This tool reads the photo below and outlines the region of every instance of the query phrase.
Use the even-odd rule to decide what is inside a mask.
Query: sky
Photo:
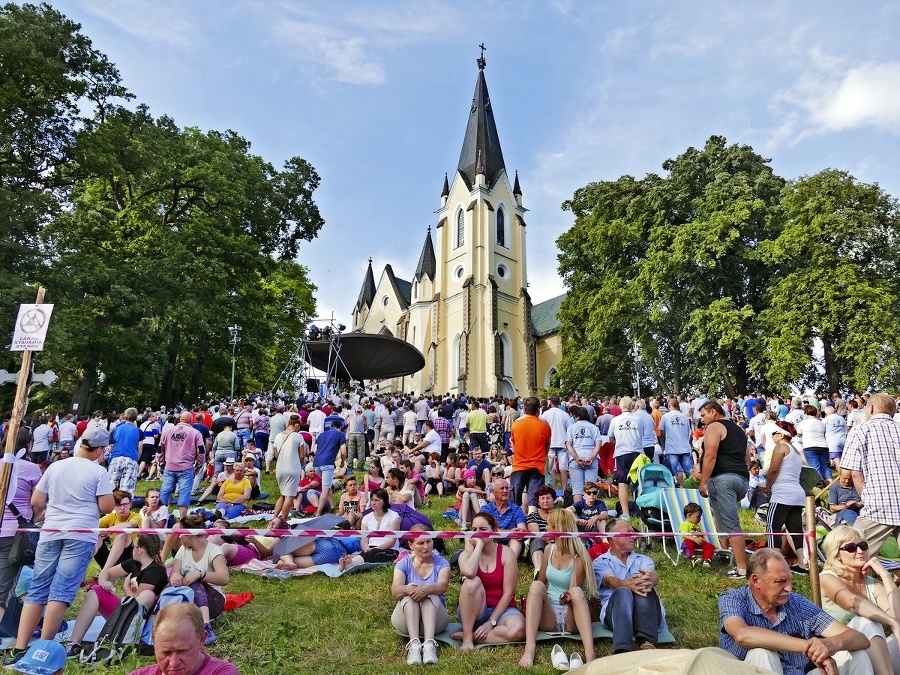
[[[900,1],[852,3],[825,0],[778,2],[523,0],[436,1],[156,0],[65,0],[50,4],[83,27],[82,31],[120,70],[124,85],[157,116],[169,115],[181,126],[212,130],[232,129],[252,142],[252,151],[279,167],[295,155],[310,161],[322,178],[314,197],[326,222],[317,239],[302,246],[298,261],[307,266],[316,291],[318,315],[348,324],[371,256],[376,277],[389,262],[399,278],[412,279],[428,226],[435,226],[444,175],[456,169],[476,79],[480,43],[485,44],[486,76],[508,174],[518,171],[526,209],[529,291],[535,304],[565,291],[558,274],[556,240],[574,221],[560,205],[579,188],[596,181],[663,172],[661,164],[717,134],[770,158],[774,172],[789,179],[836,167],[900,197]]]

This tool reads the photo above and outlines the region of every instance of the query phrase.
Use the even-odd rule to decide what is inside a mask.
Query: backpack
[[[129,651],[134,648],[140,636],[147,618],[147,610],[133,597],[125,597],[103,626],[91,651],[83,650],[80,656],[81,663],[96,666],[113,664],[123,660],[127,657]]]
[[[154,656],[152,636],[152,631],[155,615],[164,607],[171,604],[190,603],[194,603],[194,591],[189,587],[173,587],[169,586],[164,589],[159,598],[150,617],[146,620],[141,631],[137,646],[138,655],[147,656]]]

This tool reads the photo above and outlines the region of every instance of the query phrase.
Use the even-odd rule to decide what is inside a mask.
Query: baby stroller
[[[671,530],[671,520],[661,507],[660,490],[675,488],[674,477],[669,469],[664,465],[653,463],[642,466],[638,473],[637,494],[635,502],[639,510],[642,532],[662,532]],[[639,546],[644,550],[652,549],[653,538],[646,537],[639,541]]]

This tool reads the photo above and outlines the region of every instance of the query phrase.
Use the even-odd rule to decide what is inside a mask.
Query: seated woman
[[[457,453],[449,453],[444,466],[443,477],[444,491],[453,494],[458,488],[461,483],[461,471],[457,468],[458,458]]]
[[[145,502],[139,513],[141,520],[140,528],[147,529],[161,528],[165,527],[168,521],[169,514],[168,507],[160,504],[160,490],[157,488],[149,488],[145,495]]]
[[[535,492],[535,496],[539,510],[528,514],[526,521],[526,526],[529,532],[536,533],[546,532],[549,515],[552,511],[556,496],[555,490],[547,485],[542,485]],[[540,570],[543,560],[543,554],[547,543],[539,537],[531,540],[529,549],[532,562],[535,570]]]
[[[409,541],[410,553],[397,563],[394,569],[391,593],[398,602],[391,616],[392,625],[396,630],[407,633],[410,639],[407,648],[407,665],[437,663],[437,644],[434,638],[436,634],[445,631],[450,621],[446,608],[445,594],[449,583],[450,573],[449,563],[441,556],[434,552],[434,542],[430,536],[424,535]]]
[[[103,535],[99,537],[94,556],[94,560],[104,569],[108,569],[132,557],[132,536],[125,532],[117,534]],[[131,513],[131,496],[128,492],[117,490],[113,492],[115,508],[112,513],[102,516],[99,520],[99,528],[117,528],[128,529],[141,527],[141,517],[136,513]],[[108,544],[112,538],[112,545]]]
[[[250,500],[258,500],[261,491],[259,483],[260,471],[256,466],[257,461],[254,455],[249,453],[245,450],[242,462],[245,469],[245,476],[250,483],[251,489]]]
[[[357,554],[348,554],[341,558],[339,567],[342,571],[365,562],[390,562],[397,558],[399,551],[398,538],[394,536],[381,536],[375,537],[366,535],[360,538],[360,544],[361,552]],[[361,529],[365,531],[381,531],[398,530],[400,526],[400,515],[389,509],[390,503],[386,489],[375,490],[371,497],[371,512],[362,517]]]
[[[467,540],[459,558],[460,572],[464,578],[459,597],[459,617],[463,628],[451,637],[462,640],[461,651],[473,651],[476,643],[500,644],[523,640],[525,633],[525,618],[514,605],[518,575],[517,557],[507,546],[498,544],[496,539],[472,538]],[[473,517],[472,529],[476,532],[496,532],[500,529],[497,520],[490,514],[482,512]]]
[[[234,465],[234,472],[231,478],[223,483],[218,494],[216,508],[223,513],[224,518],[228,520],[240,516],[246,509],[246,503],[250,497],[252,487],[249,480],[245,476],[245,466],[241,463]]]
[[[424,492],[426,500],[432,492],[436,492],[439,497],[444,497],[444,487],[443,482],[444,468],[441,464],[440,459],[440,454],[436,452],[431,452],[428,463],[425,467],[425,480],[426,484]]]
[[[485,492],[476,485],[477,476],[475,469],[467,469],[462,472],[462,476],[464,483],[460,485],[457,491],[457,503],[455,507],[459,514],[456,522],[464,530],[468,529],[473,517],[480,509],[480,505],[479,498],[484,497]]]
[[[125,560],[120,564],[101,571],[96,584],[87,589],[79,609],[67,649],[67,655],[72,658],[79,656],[82,651],[81,642],[98,613],[107,620],[122,600],[115,595],[114,580],[124,577],[123,592],[124,597],[132,597],[150,612],[153,608],[159,595],[169,582],[165,567],[159,561],[161,543],[158,536],[151,534],[140,534],[134,546],[132,558]]]
[[[364,510],[363,495],[359,492],[357,480],[351,475],[345,482],[346,491],[341,496],[339,501],[337,514],[347,520],[350,526],[354,528],[361,522]]]
[[[411,508],[415,508],[415,486],[408,480],[405,472],[400,468],[391,468],[387,474],[387,485],[386,490],[389,496],[389,500],[391,504],[405,504]]]
[[[847,525],[838,525],[825,537],[822,546],[826,559],[820,578],[822,591],[822,608],[837,620],[863,633],[871,642],[867,651],[875,672],[900,674],[900,650],[897,645],[900,634],[900,594],[892,576],[877,558],[868,558],[868,545],[859,531]],[[892,635],[885,639],[885,627],[891,628]]]
[[[533,665],[536,647],[537,630],[571,632],[575,629],[580,634],[585,652],[585,664],[595,659],[593,632],[587,598],[597,595],[597,585],[590,558],[581,539],[573,537],[559,537],[549,544],[549,551],[544,558],[536,580],[530,585],[526,611],[526,644],[524,653],[519,662],[520,667],[529,668]],[[547,532],[578,532],[574,514],[568,510],[556,509],[549,514]]]
[[[370,505],[370,496],[372,492],[384,488],[386,482],[385,477],[381,463],[374,456],[369,466],[368,473],[365,475],[363,483],[364,507],[369,509]]]
[[[296,497],[296,506],[298,510],[307,514],[311,515],[315,513],[318,507],[321,496],[322,482],[311,462],[305,466],[305,474],[300,481]]]
[[[170,585],[175,586],[189,586],[194,592],[194,603],[200,608],[207,633],[206,644],[211,644],[216,639],[209,622],[221,614],[224,609],[225,599],[221,587],[229,583],[230,577],[224,552],[218,545],[209,542],[208,536],[200,534],[180,534],[181,547],[176,553],[170,576]],[[178,527],[186,529],[205,529],[205,518],[200,514],[189,514],[180,519]]]

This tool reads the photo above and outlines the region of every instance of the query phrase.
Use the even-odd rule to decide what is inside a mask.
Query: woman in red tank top
[[[496,539],[471,538],[466,540],[466,545],[459,558],[460,571],[464,578],[459,597],[459,616],[463,630],[454,634],[453,638],[462,640],[461,651],[473,651],[476,643],[500,644],[524,640],[526,618],[516,609],[514,600],[518,576],[517,556],[506,546],[498,544]],[[475,532],[498,532],[498,523],[491,514],[479,513],[473,517],[472,528]]]

